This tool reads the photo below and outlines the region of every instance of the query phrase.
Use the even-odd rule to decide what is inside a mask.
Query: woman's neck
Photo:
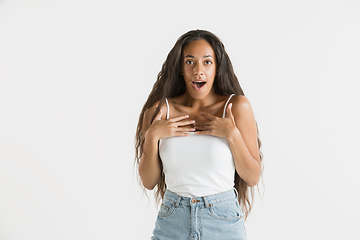
[[[182,100],[182,105],[192,108],[199,109],[203,107],[211,106],[212,105],[218,102],[218,95],[212,90],[207,96],[201,99],[196,99],[189,94],[189,92],[185,92],[184,96]]]

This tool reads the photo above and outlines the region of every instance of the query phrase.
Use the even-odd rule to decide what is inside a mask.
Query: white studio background
[[[180,35],[192,29],[207,29],[218,35],[225,45],[245,94],[252,104],[259,128],[264,164],[263,184],[259,184],[262,197],[256,194],[254,207],[246,226],[249,240],[274,239],[327,239],[359,240],[360,212],[359,141],[360,127],[358,82],[360,78],[360,3],[356,1],[327,1],[323,0],[291,1],[157,1],[13,0],[0,0],[0,240],[150,239],[157,212],[154,203],[152,192],[148,192],[150,201],[143,195],[133,170],[134,152],[134,137],[139,114],[166,56]]]

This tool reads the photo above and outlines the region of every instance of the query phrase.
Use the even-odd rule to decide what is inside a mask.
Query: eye
[[[212,64],[212,61],[208,60],[207,61],[206,59],[205,64],[209,65],[207,64]]]
[[[188,64],[192,64],[194,62],[191,60],[186,60],[185,63]]]

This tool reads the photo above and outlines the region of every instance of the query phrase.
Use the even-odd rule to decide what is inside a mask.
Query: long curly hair
[[[217,36],[210,32],[205,30],[192,30],[179,37],[173,48],[171,50],[162,66],[161,70],[157,76],[157,81],[154,83],[153,88],[140,114],[135,139],[135,164],[138,170],[141,157],[143,153],[143,134],[145,134],[142,128],[143,124],[145,111],[159,101],[159,103],[152,117],[151,123],[158,113],[166,98],[170,98],[175,97],[184,93],[186,89],[185,82],[181,73],[181,58],[184,48],[191,42],[195,40],[206,40],[211,46],[215,53],[216,58],[217,74],[213,83],[216,94],[226,96],[232,94],[245,96],[245,95],[234,72],[230,59],[223,44]],[[254,195],[254,188],[248,186],[246,182],[235,171],[234,186],[238,191],[238,200],[246,219],[252,207]],[[158,205],[163,198],[166,190],[165,177],[163,170],[162,162],[159,155],[158,158],[161,170],[161,176],[155,188],[154,188],[156,201]],[[257,136],[260,161],[262,163],[263,154],[260,152],[261,142],[259,136],[258,126],[256,121],[257,131]],[[138,174],[139,182],[146,195],[146,191]]]

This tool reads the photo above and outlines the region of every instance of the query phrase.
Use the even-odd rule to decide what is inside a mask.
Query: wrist
[[[159,137],[158,139],[153,133],[150,128],[146,131],[145,135],[145,139],[149,142],[156,143],[159,141]]]
[[[229,132],[227,136],[227,141],[230,142],[234,142],[236,138],[241,137],[241,133],[240,132],[236,126],[234,126]]]

